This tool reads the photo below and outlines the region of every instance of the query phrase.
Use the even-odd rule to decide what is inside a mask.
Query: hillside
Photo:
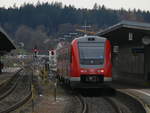
[[[104,5],[99,5],[95,4],[92,9],[77,9],[73,6],[63,6],[62,3],[54,3],[50,4],[46,3],[40,4],[40,3],[35,6],[31,4],[25,4],[19,8],[15,6],[11,8],[6,9],[4,8],[0,8],[0,24],[12,38],[17,44],[22,43],[24,43],[26,49],[30,49],[34,47],[36,45],[40,48],[44,50],[44,49],[53,48],[57,40],[55,40],[59,37],[64,37],[62,36],[71,32],[75,32],[77,28],[81,29],[81,26],[85,24],[92,26],[91,29],[93,31],[98,31],[109,26],[117,23],[122,20],[130,20],[135,21],[150,22],[150,12],[148,11],[144,11],[133,9],[135,10],[123,10],[125,9],[115,10],[106,8]],[[53,42],[55,43],[50,43]]]

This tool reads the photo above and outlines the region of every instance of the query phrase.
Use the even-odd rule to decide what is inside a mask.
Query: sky
[[[15,3],[18,7],[20,6],[26,2],[27,3],[31,3],[36,4],[38,1],[43,2],[50,2],[48,3],[55,2],[62,2],[64,4],[69,5],[69,4],[73,5],[77,8],[85,8],[92,9],[95,3],[97,3],[99,5],[104,5],[108,8],[117,9],[123,8],[126,9],[135,9],[133,8],[137,9],[148,10],[150,11],[150,0],[0,0],[0,7],[7,7],[5,8],[12,7]]]

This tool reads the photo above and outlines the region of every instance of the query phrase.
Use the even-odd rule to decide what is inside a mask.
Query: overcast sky
[[[27,3],[31,3],[35,4],[38,2],[36,1],[45,2],[51,2],[49,3],[57,1],[58,2],[62,2],[64,4],[69,5],[69,4],[73,5],[77,8],[93,8],[93,5],[96,3],[101,5],[105,4],[104,5],[108,8],[118,9],[122,7],[126,9],[132,9],[137,8],[135,9],[149,10],[150,12],[150,0],[0,0],[0,7],[3,7],[4,6],[8,8],[9,7],[14,5],[12,4],[16,4],[16,6],[20,6],[21,5],[25,2]]]

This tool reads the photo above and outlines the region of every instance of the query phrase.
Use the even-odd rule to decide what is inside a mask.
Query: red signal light
[[[37,49],[34,49],[34,52],[37,52]]]
[[[35,53],[39,51],[38,49],[32,49],[32,52],[36,52]]]

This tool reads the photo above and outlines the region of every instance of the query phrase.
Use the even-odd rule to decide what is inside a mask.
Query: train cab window
[[[79,45],[80,57],[80,64],[87,65],[102,65],[104,62],[104,44],[101,44],[101,45],[97,43],[97,46],[95,43],[92,47],[92,43],[91,46],[84,45],[83,47],[83,45]]]

